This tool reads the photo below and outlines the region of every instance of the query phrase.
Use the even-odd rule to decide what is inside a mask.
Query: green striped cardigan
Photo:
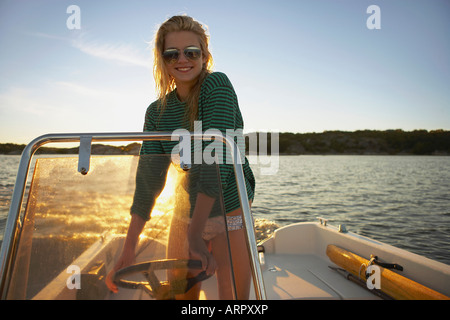
[[[146,220],[150,220],[150,214],[157,197],[163,189],[171,157],[157,155],[167,155],[176,150],[179,141],[144,141],[141,148],[136,180],[136,189],[131,212],[139,215]],[[232,85],[227,76],[222,73],[216,72],[209,75],[202,84],[199,99],[199,109],[198,120],[201,121],[202,131],[213,129],[220,130],[225,136],[228,129],[236,132],[243,129],[243,119],[240,111],[236,94]],[[211,212],[210,217],[237,210],[240,206],[233,165],[226,161],[224,146],[224,160],[218,165],[197,164],[192,160],[192,166],[188,173],[189,177],[186,188],[190,196],[191,207],[190,212],[191,216],[194,207],[197,193],[201,192],[217,199]],[[144,131],[164,131],[172,132],[178,129],[188,129],[185,119],[185,103],[178,101],[176,89],[167,95],[167,105],[162,114],[158,108],[159,100],[155,101],[148,107],[145,117]],[[243,168],[248,196],[249,200],[253,200],[255,188],[255,179],[247,158],[244,157]],[[203,142],[203,151],[206,146],[211,142]],[[194,143],[192,143],[192,156],[194,156]]]

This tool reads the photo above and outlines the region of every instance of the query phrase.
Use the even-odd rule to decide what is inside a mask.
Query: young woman
[[[179,129],[193,130],[195,121],[201,121],[202,131],[215,128],[225,134],[227,130],[243,130],[243,121],[235,92],[231,83],[225,74],[212,71],[212,57],[208,47],[209,39],[203,26],[191,17],[185,16],[174,16],[162,24],[156,34],[154,54],[154,73],[159,99],[150,105],[146,113],[144,131],[162,131],[169,132]],[[206,169],[199,169],[200,182],[195,193],[187,231],[190,258],[200,260],[204,269],[209,275],[217,271],[220,299],[232,299],[231,288],[226,286],[220,278],[226,277],[227,271],[221,266],[225,264],[224,233],[205,236],[204,229],[214,223],[213,212],[220,206],[215,188],[207,180],[212,174]],[[228,227],[228,233],[236,287],[237,299],[245,299],[249,298],[250,278],[250,271],[242,223],[242,216],[232,164],[221,163],[220,168],[220,179],[224,205]],[[139,175],[139,167],[136,182],[136,191],[133,205],[131,209],[131,220],[121,257],[105,281],[111,291],[118,292],[117,286],[112,281],[114,273],[118,270],[133,263],[138,239],[150,215],[158,191],[149,199],[148,192],[144,195],[147,185],[153,184],[152,189],[161,191],[167,165],[158,165],[162,173],[154,173],[152,180],[145,175]],[[144,141],[140,155],[171,153],[173,148],[173,143],[169,141],[165,142]],[[246,157],[243,167],[250,205],[254,195],[255,180]],[[195,297],[199,293],[193,293],[189,298]],[[142,171],[146,164],[140,163]]]

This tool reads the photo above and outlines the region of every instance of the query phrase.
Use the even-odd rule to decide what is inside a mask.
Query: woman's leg
[[[246,242],[246,238],[245,233],[243,227],[241,229],[230,231],[228,232],[234,275],[236,286],[236,291],[237,299],[241,300],[245,300],[249,299],[250,288],[251,280],[251,273],[250,262]],[[242,215],[242,209],[240,208],[226,215],[230,216],[237,216]],[[250,200],[250,207],[252,203]]]
[[[249,260],[247,248],[245,240],[244,230],[242,229],[229,232],[229,238],[232,260],[234,275],[236,286],[236,291],[237,299],[241,300],[245,300],[249,299],[250,284],[251,278],[250,260]]]
[[[213,256],[216,261],[217,265],[216,273],[218,285],[218,292],[219,300],[230,300],[234,299],[231,272],[230,257],[228,243],[226,233],[222,232],[216,236],[211,240],[211,247]]]

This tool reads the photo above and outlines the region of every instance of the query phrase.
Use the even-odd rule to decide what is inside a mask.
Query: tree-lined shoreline
[[[279,145],[278,151],[280,155],[450,155],[450,131],[442,130],[434,130],[430,131],[424,130],[404,131],[399,129],[382,131],[372,130],[363,130],[351,132],[341,131],[327,131],[320,133],[292,133],[286,132],[278,133]],[[139,153],[141,143],[132,143],[126,146],[113,146],[93,143],[91,153],[96,155],[109,154],[123,154],[134,155]],[[0,145],[0,154],[7,155],[20,155],[26,145],[22,144],[6,143]],[[78,147],[70,148],[55,148],[43,147],[37,150],[37,154],[78,154]],[[258,150],[258,154],[265,153],[271,154],[271,140],[275,134],[270,133],[256,133],[256,136],[267,138],[267,150]],[[249,139],[246,139],[246,147],[248,151]],[[255,137],[255,133],[246,135]]]

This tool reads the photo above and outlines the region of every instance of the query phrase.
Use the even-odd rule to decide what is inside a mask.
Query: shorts
[[[217,217],[209,218],[207,220],[202,234],[202,238],[207,241],[211,240],[219,234],[225,231],[225,224],[223,216],[215,216]],[[227,226],[227,231],[234,231],[239,230],[243,228],[243,223],[241,214],[234,216],[226,216]],[[190,218],[179,218],[179,217],[174,219],[178,222],[173,221],[173,223],[183,223],[190,224],[191,220]]]
[[[218,216],[213,218],[209,218],[206,223],[202,236],[203,239],[208,241],[212,239],[217,235],[225,231],[224,220],[222,216]],[[243,223],[241,214],[236,216],[226,216],[227,226],[227,231],[232,231],[239,230],[243,228]]]

